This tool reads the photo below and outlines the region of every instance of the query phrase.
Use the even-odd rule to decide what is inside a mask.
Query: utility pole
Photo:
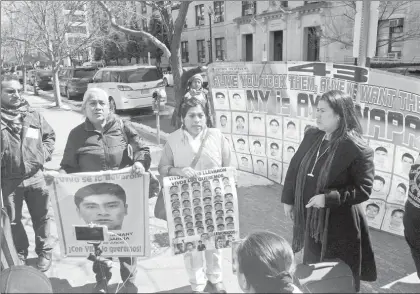
[[[209,44],[209,63],[211,63],[213,62],[212,49],[212,21],[213,9],[210,5],[208,9],[209,21],[209,31],[210,35]]]
[[[362,0],[364,1],[356,1],[356,12],[354,29],[353,50],[353,57],[357,57],[357,65],[363,67],[370,66],[370,58],[375,55],[377,38],[378,18],[378,13],[379,1]]]

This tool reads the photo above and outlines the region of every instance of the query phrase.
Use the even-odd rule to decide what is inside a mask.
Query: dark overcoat
[[[356,288],[360,288],[360,280],[369,281],[376,281],[377,275],[375,260],[369,233],[368,223],[360,204],[370,198],[374,176],[373,151],[369,146],[359,146],[350,139],[345,139],[339,144],[332,162],[326,189],[322,192],[326,194],[325,203],[326,207],[330,209],[325,259],[334,258],[339,258],[349,265],[355,278]],[[296,178],[300,164],[304,156],[315,142],[326,133],[317,129],[311,129],[305,135],[304,139],[291,161],[285,180],[282,198],[283,203],[294,205],[295,189]],[[306,237],[304,251],[310,243]]]

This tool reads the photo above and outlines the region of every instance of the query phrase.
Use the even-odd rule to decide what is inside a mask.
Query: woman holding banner
[[[114,116],[110,111],[107,93],[103,90],[98,88],[90,88],[84,94],[82,106],[82,111],[86,117],[86,121],[76,127],[70,132],[61,163],[60,173],[70,173],[91,172],[107,170],[118,170],[132,165],[133,171],[140,173],[144,173],[149,169],[151,162],[150,152],[148,147],[144,146],[136,131],[130,122],[124,121]],[[136,273],[137,258],[120,257],[120,271],[124,286],[124,293],[137,293],[137,288],[134,284]],[[111,277],[111,270],[112,260],[101,258],[101,261],[95,261],[93,265],[97,283],[94,290],[99,293],[103,293],[107,290],[107,285]]]
[[[420,153],[415,163],[411,167],[409,175],[409,185],[408,198],[405,205],[405,211],[403,220],[404,224],[404,234],[407,242],[411,250],[412,255],[416,268],[418,277],[420,278]],[[417,147],[420,151],[420,136],[417,139]]]
[[[207,128],[206,123],[207,119],[205,102],[194,98],[183,100],[181,108],[182,127],[170,135],[162,153],[161,159],[159,165],[159,172],[163,177],[170,176],[179,176],[191,178],[196,176],[197,171],[230,166],[231,160],[230,156],[231,152],[229,144],[223,135],[218,129],[212,128]],[[220,249],[214,249],[212,250],[206,250],[204,254],[206,261],[206,273],[204,270],[203,252],[193,252],[191,257],[184,256],[184,263],[189,276],[189,280],[193,291],[197,293],[203,292],[208,280],[216,289],[218,293],[226,293],[222,280],[222,258]]]
[[[355,112],[355,107],[350,96],[340,91],[333,90],[323,94],[318,104],[316,118],[317,128],[308,129],[301,144],[292,159],[286,176],[282,196],[285,212],[294,222],[292,251],[299,252],[304,248],[303,263],[316,263],[326,259],[340,259],[350,266],[355,280],[356,290],[360,291],[360,280],[375,281],[377,277],[376,266],[369,233],[367,221],[359,204],[369,199],[372,189],[374,174],[373,151],[362,138],[362,129]]]

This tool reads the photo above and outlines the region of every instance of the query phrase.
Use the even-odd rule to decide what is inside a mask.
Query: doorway
[[[273,61],[282,61],[283,59],[283,31],[281,30],[279,31],[274,31],[273,50]]]
[[[253,35],[251,34],[246,34],[245,37],[245,61],[253,61]]]

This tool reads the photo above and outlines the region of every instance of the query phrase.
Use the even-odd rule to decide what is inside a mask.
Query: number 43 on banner
[[[333,78],[341,79],[353,82],[360,83],[366,83],[368,80],[368,70],[367,68],[355,66],[338,64],[332,64],[331,70],[327,70],[327,63],[319,62],[309,63],[301,65],[293,66],[289,67],[288,70],[290,72],[300,72],[311,73],[315,76],[319,76],[323,77],[328,75]]]

